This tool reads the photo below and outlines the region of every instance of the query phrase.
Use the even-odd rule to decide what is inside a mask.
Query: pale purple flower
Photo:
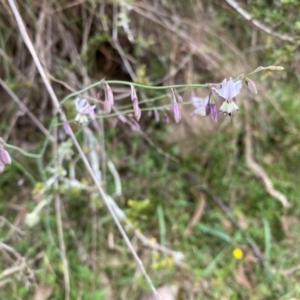
[[[225,100],[221,106],[220,111],[231,116],[232,112],[239,110],[239,108],[235,102],[235,98],[240,92],[242,85],[242,81],[240,80],[235,81],[231,78],[227,81],[225,78],[223,81],[220,88],[219,89],[214,87],[212,89],[220,96]]]
[[[11,164],[11,158],[8,152],[2,148],[0,151],[0,162],[4,164],[4,165],[7,164]]]
[[[87,123],[88,121],[87,116],[85,115],[89,115],[93,121],[94,119],[95,121],[95,113],[94,111],[96,107],[96,105],[92,105],[92,106],[88,103],[86,99],[78,97],[75,99],[75,103],[76,109],[78,113],[76,117],[75,116],[75,121],[79,122],[80,123]]]
[[[106,93],[107,99],[109,102],[112,107],[114,104],[114,98],[112,90],[108,84],[106,82]]]
[[[248,88],[252,93],[257,94],[257,90],[255,82],[248,78],[245,78],[245,81]]]
[[[193,104],[195,108],[195,109],[191,114],[191,115],[195,115],[195,114],[203,116],[207,116],[210,112],[208,109],[209,97],[210,96],[208,96],[204,98],[197,97],[193,95],[192,95],[191,99]]]
[[[203,116],[206,116],[211,115],[211,119],[215,122],[217,122],[218,116],[217,112],[217,108],[216,104],[211,102],[210,96],[208,96],[204,98],[197,97],[193,95],[192,96],[192,102],[195,108],[195,109],[191,114],[191,115],[195,115],[195,114]]]
[[[242,82],[241,80],[233,81],[233,79],[231,77],[228,81],[225,79],[223,80],[220,88],[218,89],[214,87],[212,88],[218,95],[226,100],[230,101],[237,96],[240,92],[242,86]]]
[[[64,121],[63,124],[63,128],[66,134],[69,135],[71,134],[71,129],[69,124],[68,121]]]
[[[178,103],[176,103],[178,102],[174,100],[173,105],[173,107],[174,119],[177,124],[181,119],[181,114]]]

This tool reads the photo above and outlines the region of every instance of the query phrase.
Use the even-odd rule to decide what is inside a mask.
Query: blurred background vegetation
[[[249,72],[261,65],[281,65],[286,69],[282,72],[263,72],[251,77],[258,87],[258,96],[243,90],[238,99],[240,111],[234,115],[230,124],[226,117],[220,115],[218,125],[200,116],[190,117],[191,106],[182,107],[183,118],[179,124],[165,122],[166,115],[161,114],[159,123],[153,116],[144,112],[140,124],[141,130],[133,130],[113,117],[99,121],[98,127],[89,126],[101,149],[101,167],[104,187],[114,198],[136,230],[124,224],[132,242],[156,286],[166,290],[164,299],[300,299],[299,213],[300,141],[299,89],[300,59],[299,45],[300,27],[300,0],[221,1],[187,0],[128,0],[110,1],[94,0],[68,1],[24,0],[17,3],[36,50],[59,98],[104,78],[131,81],[153,85],[217,82]],[[29,152],[44,154],[40,160],[25,157],[16,151],[10,150],[13,162],[0,176],[0,299],[152,299],[146,282],[102,201],[94,190],[92,182],[75,154],[69,164],[76,164],[76,176],[85,188],[64,186],[63,181],[49,187],[54,160],[52,144],[45,144],[45,136],[12,100],[1,84],[0,134],[4,140]],[[52,130],[53,110],[50,99],[31,57],[21,38],[17,24],[6,0],[0,0],[0,77],[6,85],[46,127]],[[128,91],[118,86],[112,86],[116,99],[116,107],[130,103]],[[115,180],[106,163],[109,159],[121,177],[122,192],[115,193]],[[72,123],[85,152],[90,152],[84,132]],[[140,100],[161,96],[161,92],[146,91],[140,94]],[[75,116],[72,100],[64,105],[70,120]],[[67,139],[59,126],[58,131],[59,148]],[[60,224],[64,235],[65,251],[61,247],[59,236]],[[182,93],[185,102],[190,99],[191,89]],[[204,96],[209,91],[195,89],[194,94]],[[167,93],[161,103],[170,103]],[[98,93],[95,88],[89,92],[91,97]],[[184,259],[177,259],[176,253],[184,254]],[[149,243],[143,243],[140,232]],[[54,201],[54,195],[59,195],[59,202]],[[47,204],[37,212],[41,203]]]

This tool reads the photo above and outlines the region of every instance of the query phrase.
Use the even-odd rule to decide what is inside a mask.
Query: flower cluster
[[[217,122],[218,115],[217,112],[217,107],[212,97],[213,94],[219,95],[223,100],[223,102],[219,109],[221,113],[222,111],[225,115],[227,114],[230,118],[234,111],[238,111],[240,109],[236,103],[236,96],[240,93],[242,86],[242,81],[238,80],[234,81],[231,77],[229,80],[224,79],[221,84],[222,85],[217,85],[212,87],[210,95],[205,98],[194,97],[196,96],[192,95],[191,99],[195,109],[191,114],[197,114],[203,116],[211,115],[212,121]],[[255,94],[257,94],[257,89],[255,84],[251,79],[245,78],[246,84],[249,90]]]
[[[238,111],[239,107],[236,103],[236,98],[240,92],[242,87],[242,80],[238,78],[239,79],[234,80],[230,77],[229,80],[224,79],[221,84],[212,84],[210,87],[210,91],[209,96],[202,98],[195,96],[192,92],[191,101],[195,108],[191,114],[194,115],[206,116],[210,115],[213,122],[218,122],[218,108],[213,96],[217,95],[223,99],[223,101],[219,109],[219,111],[231,117],[233,112]],[[86,99],[79,97],[75,98],[75,105],[77,113],[75,121],[81,124],[88,123],[88,116],[93,120],[95,120],[95,111],[96,105],[90,105]],[[104,113],[110,113],[114,104],[114,96],[111,87],[105,82],[101,90],[98,94],[99,99],[101,97],[104,91],[105,95],[105,99],[103,102],[103,109]],[[171,88],[172,94],[172,108],[175,122],[179,123],[181,119],[180,103],[184,101],[175,88]],[[141,110],[139,106],[139,102],[134,84],[131,84],[131,98],[133,109],[135,128],[141,117]],[[252,93],[257,94],[257,89],[255,83],[248,78],[245,78],[246,85]],[[70,134],[71,129],[68,122],[64,122],[63,127],[67,135]],[[117,116],[122,122],[122,118],[126,118],[116,110]],[[159,113],[154,109],[154,115],[156,120],[159,120]],[[133,124],[133,120],[128,123]]]
[[[192,92],[191,101],[195,108],[191,115],[195,115],[206,116],[210,115],[212,120],[217,123],[218,117],[217,106],[215,100],[213,99],[213,95],[218,95],[224,100],[220,107],[219,111],[230,117],[234,111],[238,111],[240,109],[236,103],[236,96],[240,93],[242,86],[242,82],[239,78],[238,80],[229,79],[230,80],[224,79],[220,85],[212,85],[210,93],[208,97],[202,98],[195,96]],[[182,98],[178,95],[177,91],[172,89],[173,95],[173,108],[174,118],[177,123],[181,120],[181,114],[178,103],[182,101]],[[246,77],[245,81],[248,88],[252,93],[257,94],[257,89],[255,83]]]

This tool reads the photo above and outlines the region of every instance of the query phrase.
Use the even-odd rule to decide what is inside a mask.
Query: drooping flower
[[[65,121],[63,122],[63,126],[64,132],[68,135],[72,134],[71,133],[71,131],[70,124],[67,122],[69,121]]]
[[[245,81],[248,88],[252,93],[257,94],[257,88],[255,82],[248,78],[245,78]]]
[[[134,115],[137,121],[139,121],[140,117],[141,117],[141,111],[139,107],[138,98],[135,90],[133,85],[131,85],[131,99],[133,103]]]
[[[235,81],[231,78],[227,81],[225,78],[223,81],[220,88],[213,87],[212,89],[221,97],[225,100],[221,106],[220,111],[231,116],[232,112],[237,111],[239,108],[235,102],[236,97],[240,92],[242,85],[242,81],[240,80]]]
[[[9,154],[6,150],[2,148],[1,150],[0,148],[0,162],[5,165],[6,164],[11,164],[11,158]]]
[[[211,117],[212,120],[216,123],[217,123],[218,116],[217,107],[215,103],[211,103],[209,104],[208,104]]]
[[[210,111],[207,110],[207,106],[209,101],[209,97],[208,96],[204,98],[199,97],[192,95],[191,99],[193,104],[195,108],[195,109],[191,114],[191,115],[195,115],[195,114],[203,116],[207,116],[208,115]]]
[[[197,97],[193,95],[192,95],[191,99],[195,109],[191,114],[192,115],[198,114],[196,115],[206,116],[211,115],[211,119],[215,122],[217,122],[218,117],[216,104],[212,101],[211,96],[211,95],[204,98]]]
[[[87,101],[87,100],[83,98],[78,97],[75,99],[75,103],[76,109],[78,113],[75,118],[75,122],[76,121],[82,124],[83,123],[87,123],[88,121],[87,115],[89,115],[92,120],[95,120],[95,113],[94,111],[96,107],[96,105],[90,105]]]

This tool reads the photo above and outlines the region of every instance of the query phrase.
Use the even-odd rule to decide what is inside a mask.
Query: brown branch
[[[264,170],[254,159],[253,156],[253,150],[251,132],[251,127],[250,123],[246,119],[245,128],[245,134],[244,138],[245,150],[246,163],[249,168],[255,175],[256,176],[262,180],[266,190],[268,194],[280,201],[285,208],[286,208],[290,207],[290,203],[288,201],[286,196],[282,193],[278,191],[273,187],[273,183]]]
[[[284,35],[274,31],[270,28],[258,20],[253,18],[253,17],[234,0],[225,0],[233,9],[237,11],[240,15],[254,26],[260,30],[268,34],[280,39],[284,41],[289,41],[287,42],[295,43],[297,40],[293,37],[288,35]]]

